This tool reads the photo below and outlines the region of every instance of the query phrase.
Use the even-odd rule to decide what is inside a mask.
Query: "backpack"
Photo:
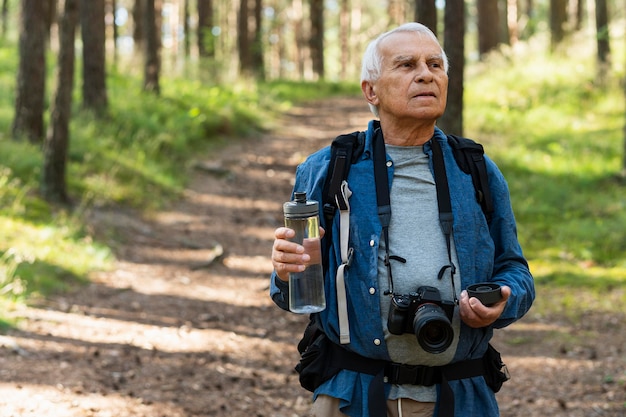
[[[331,145],[331,155],[326,179],[323,190],[322,201],[323,214],[327,225],[331,223],[337,209],[335,196],[340,192],[341,183],[347,179],[351,165],[356,162],[364,150],[365,132],[357,131],[352,133],[336,136]],[[480,205],[488,223],[490,223],[494,208],[488,181],[488,177],[483,146],[470,139],[454,135],[447,135],[448,142],[452,149],[457,164],[464,173],[471,175],[477,201]],[[328,227],[326,231],[327,241],[330,241],[330,232],[332,228]]]

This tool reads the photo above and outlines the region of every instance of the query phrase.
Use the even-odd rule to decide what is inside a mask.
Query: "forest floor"
[[[94,209],[89,222],[96,236],[114,247],[117,262],[112,270],[93,274],[90,283],[71,292],[46,298],[14,312],[19,319],[19,327],[0,337],[0,416],[75,417],[168,417],[219,416],[242,417],[305,417],[310,405],[310,394],[299,387],[293,368],[298,358],[295,347],[308,318],[279,310],[268,297],[271,246],[274,228],[282,223],[281,205],[289,196],[295,167],[307,154],[329,143],[336,134],[363,128],[369,117],[365,104],[360,98],[340,98],[291,108],[275,131],[232,143],[199,163],[184,197],[168,209],[148,216],[121,208]],[[497,332],[494,340],[513,377],[497,395],[503,417],[550,416],[585,417],[600,416],[626,416],[626,324],[623,316],[589,312],[578,322],[561,316],[542,317],[532,311],[520,322]]]

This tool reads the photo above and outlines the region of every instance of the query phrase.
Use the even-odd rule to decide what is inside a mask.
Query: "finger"
[[[274,235],[276,239],[289,239],[294,237],[296,232],[292,229],[285,227],[280,227],[276,229],[275,230]]]

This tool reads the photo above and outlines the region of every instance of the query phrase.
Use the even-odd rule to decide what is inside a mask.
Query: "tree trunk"
[[[104,113],[108,106],[106,83],[105,45],[106,41],[105,18],[105,0],[82,0],[80,7],[81,33],[83,44],[83,82],[82,86],[83,102],[83,107],[87,109],[91,110],[100,115]]]
[[[143,0],[145,8],[143,11],[144,17],[145,41],[145,53],[144,76],[144,91],[152,92],[158,95],[160,94],[160,85],[159,81],[160,71],[159,45],[156,15],[156,9],[155,0]]]
[[[604,82],[610,70],[610,47],[609,24],[607,1],[605,0],[596,0],[595,15],[596,28],[598,77],[602,82]]]
[[[252,55],[251,57],[253,70],[257,79],[262,80],[265,78],[264,63],[263,29],[262,22],[263,11],[262,0],[255,0],[254,11],[254,22],[255,20],[254,36],[252,44]]]
[[[508,41],[510,45],[515,46],[519,40],[518,15],[518,4],[517,0],[507,0],[507,19],[508,37]]]
[[[8,7],[9,1],[7,0],[2,0],[1,15],[1,22],[2,26],[1,33],[2,38],[5,38],[7,33],[8,27]]]
[[[237,34],[237,41],[239,61],[240,71],[243,74],[251,75],[252,71],[250,36],[249,17],[249,0],[241,0],[238,16],[237,25],[238,29]]]
[[[117,4],[117,0],[110,0],[110,11],[112,19],[111,18],[112,24],[112,31],[113,49],[114,47],[113,56],[113,60],[114,64],[117,63],[118,57],[117,39],[119,38],[119,33],[118,26],[115,19],[116,18]]]
[[[183,13],[183,23],[184,45],[184,52],[186,58],[190,55],[191,44],[190,41],[190,27],[189,23],[190,17],[190,8],[189,6],[190,0],[184,0]]]
[[[351,62],[351,55],[350,53],[351,49],[350,45],[351,33],[351,16],[350,11],[351,9],[350,0],[341,0],[339,19],[339,38],[341,51],[340,68],[340,79],[344,80],[347,79],[348,66]]]
[[[550,0],[550,20],[551,42],[551,48],[553,52],[561,43],[565,37],[565,27],[567,20],[567,0]]]
[[[464,49],[465,17],[464,0],[446,0],[444,21],[445,25],[444,32],[444,46],[450,63],[448,97],[446,110],[443,116],[439,119],[438,124],[446,133],[452,134],[463,135],[463,104],[464,82]]]
[[[135,0],[133,4],[132,14],[133,22],[133,41],[136,49],[136,51],[140,51],[144,42],[145,36],[145,16],[144,16],[146,7],[145,4],[146,0]]]
[[[429,28],[437,37],[438,33],[437,30],[438,24],[437,19],[438,19],[437,15],[436,0],[415,0],[415,21],[423,24]]]
[[[213,57],[215,51],[214,38],[212,33],[213,23],[213,7],[212,0],[197,0],[198,21],[197,38],[199,55],[202,57]]]
[[[64,13],[60,26],[60,48],[58,60],[57,89],[53,104],[51,115],[51,125],[44,143],[43,151],[44,157],[41,188],[42,195],[48,201],[57,203],[68,204],[69,200],[66,189],[66,165],[69,142],[69,127],[71,112],[74,81],[75,52],[74,48],[75,32],[78,16],[78,4],[80,0],[65,0]]]
[[[498,2],[494,0],[477,0],[477,14],[478,36],[478,44],[479,54],[481,57],[486,54],[497,48],[499,41],[499,30],[501,26],[499,17]]]
[[[45,13],[46,4],[40,0],[22,0],[21,5],[20,33],[19,50],[20,60],[18,69],[15,105],[15,114],[12,129],[12,136],[17,139],[24,136],[33,143],[41,143],[44,136],[44,118],[43,120],[46,70],[45,59],[46,27]]]
[[[310,0],[310,13],[311,23],[310,46],[313,70],[315,74],[319,79],[323,79],[325,75],[324,60],[324,0]]]

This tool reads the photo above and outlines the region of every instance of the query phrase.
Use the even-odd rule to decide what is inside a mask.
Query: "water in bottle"
[[[292,312],[297,313],[308,314],[324,310],[326,306],[321,254],[321,245],[319,231],[319,205],[318,201],[308,200],[305,192],[295,192],[293,201],[285,202],[284,207],[285,226],[294,230],[295,235],[292,241],[300,244],[305,248],[305,252],[310,256],[310,260],[305,266],[305,271],[289,274],[289,307]]]

